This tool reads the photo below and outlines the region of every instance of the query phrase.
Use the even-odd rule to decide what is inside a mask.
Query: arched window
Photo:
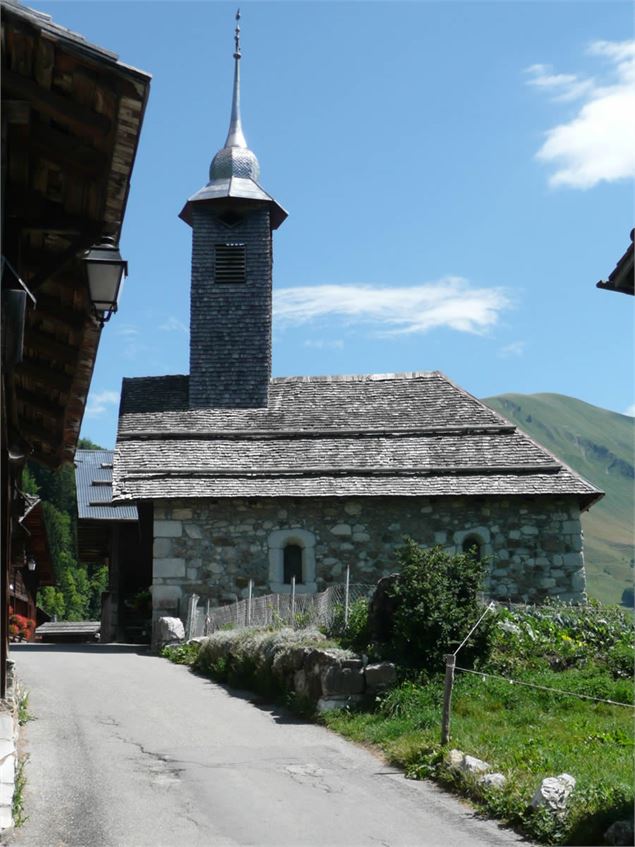
[[[296,585],[304,583],[303,572],[303,548],[299,545],[295,543],[289,543],[284,547],[283,554],[283,580],[285,584],[291,585],[294,577]]]
[[[475,535],[467,535],[462,542],[462,550],[464,554],[469,554],[478,561],[480,561],[482,557],[482,544],[480,538]]]
[[[310,531],[300,528],[279,529],[271,532],[268,539],[269,555],[269,583],[272,593],[290,593],[293,576],[295,576],[296,592],[301,593],[313,593],[317,591],[315,550],[316,540],[315,535]]]

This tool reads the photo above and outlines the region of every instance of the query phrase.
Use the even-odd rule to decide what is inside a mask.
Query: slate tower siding
[[[189,408],[267,408],[271,365],[272,279],[272,242],[269,209],[265,206],[249,209],[238,224],[229,228],[218,219],[218,207],[211,205],[194,205],[192,209],[192,223],[193,237],[191,294]],[[246,249],[246,282],[233,284],[217,283],[214,277],[215,247],[219,244],[244,244]]]

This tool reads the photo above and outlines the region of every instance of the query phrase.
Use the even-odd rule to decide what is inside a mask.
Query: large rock
[[[322,671],[321,678],[322,692],[324,697],[328,698],[333,697],[360,694],[364,691],[364,678],[361,661],[359,661],[359,668],[343,667],[334,665],[326,668]]]
[[[391,596],[393,586],[398,578],[398,574],[394,573],[379,580],[369,603],[368,622],[371,641],[385,643],[391,639],[393,631],[393,617],[399,602]]]
[[[157,622],[156,627],[156,639],[158,647],[161,648],[173,644],[182,643],[185,639],[185,632],[183,623],[179,618],[171,617],[160,617]]]
[[[397,679],[395,665],[389,662],[382,662],[384,663],[372,664],[367,665],[364,672],[367,692],[372,694],[385,689],[395,684]]]
[[[489,788],[502,789],[506,786],[506,777],[501,773],[497,772],[495,773],[487,773],[481,776],[478,780],[479,784],[483,785]]]
[[[459,767],[462,772],[468,774],[477,775],[484,774],[491,770],[491,766],[488,763],[473,756],[465,755]]]
[[[564,773],[554,777],[548,777],[542,780],[542,782],[531,801],[531,808],[537,808],[544,807],[556,813],[560,814],[565,811],[568,799],[576,784],[575,778],[568,774]]]

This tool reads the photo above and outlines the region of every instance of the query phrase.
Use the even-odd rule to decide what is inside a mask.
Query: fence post
[[[252,613],[252,601],[253,585],[253,581],[250,577],[248,585],[248,593],[247,616],[247,625],[251,627]]]
[[[295,604],[296,582],[295,574],[293,577],[292,575],[291,590],[291,627],[295,630]]]
[[[449,742],[450,732],[451,705],[452,693],[455,672],[456,658],[455,654],[445,654],[446,665],[443,710],[441,737],[441,744],[445,745]]]
[[[193,593],[190,598],[188,605],[187,623],[186,628],[187,640],[190,640],[193,636],[194,629],[197,611],[197,606],[199,598],[197,594]]]
[[[209,596],[206,603],[205,624],[204,631],[204,635],[209,635],[210,619],[210,603]]]
[[[346,572],[345,586],[344,613],[344,620],[345,626],[348,626],[349,612],[349,605],[350,583],[350,565],[347,565]]]

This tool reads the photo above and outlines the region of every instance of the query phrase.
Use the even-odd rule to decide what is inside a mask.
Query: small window
[[[214,278],[216,283],[225,284],[231,284],[244,283],[246,280],[246,249],[244,244],[219,244],[215,246],[215,274]]]
[[[470,535],[465,538],[462,543],[462,549],[463,553],[471,555],[476,561],[480,561],[482,557],[482,548],[480,539],[474,535]]]
[[[284,548],[283,564],[284,568],[283,579],[285,584],[291,584],[294,576],[296,584],[303,584],[303,579],[302,566],[303,552],[302,548],[297,544],[287,544]]]

